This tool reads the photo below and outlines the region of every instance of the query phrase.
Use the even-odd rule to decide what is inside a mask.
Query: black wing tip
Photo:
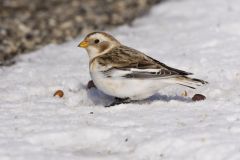
[[[192,89],[196,89],[196,88],[191,86],[178,83],[177,84],[179,85],[191,88]]]
[[[186,75],[193,75],[193,73],[184,71],[178,70],[184,73],[181,74]]]
[[[173,68],[168,66],[164,66],[165,68],[171,71],[175,72],[180,75],[185,76],[189,75],[193,75],[193,73],[184,71],[179,69]]]
[[[203,84],[208,84],[208,82],[200,79],[194,78],[191,79],[194,81],[195,81],[199,82]]]

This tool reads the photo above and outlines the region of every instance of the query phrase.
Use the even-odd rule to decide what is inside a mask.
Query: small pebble
[[[206,98],[204,95],[200,94],[195,94],[192,98],[193,101],[199,101],[207,99]]]

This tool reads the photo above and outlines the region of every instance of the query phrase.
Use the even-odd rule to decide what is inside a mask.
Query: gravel
[[[96,30],[102,30],[108,28],[108,29],[122,24],[131,23],[133,19],[145,13],[155,4],[161,1],[161,0],[106,0],[42,0],[40,1],[36,0],[0,0],[0,7],[0,65],[10,65],[14,63],[13,61],[8,61],[16,55],[34,50],[50,43],[57,44],[73,39],[81,34]]]

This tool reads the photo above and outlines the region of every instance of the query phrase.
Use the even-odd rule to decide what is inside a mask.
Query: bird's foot
[[[97,88],[93,81],[94,80],[90,80],[87,85],[87,89],[96,88]]]
[[[110,105],[106,105],[105,107],[109,107],[121,104],[124,104],[131,103],[131,99],[129,98],[117,98],[116,96],[114,103],[113,101]]]

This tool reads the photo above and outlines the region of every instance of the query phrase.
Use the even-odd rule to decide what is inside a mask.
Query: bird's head
[[[78,46],[86,49],[90,58],[91,59],[95,57],[103,54],[107,52],[113,48],[121,45],[119,41],[117,40],[112,36],[111,35],[104,32],[93,32],[89,34],[88,34],[84,39]]]

